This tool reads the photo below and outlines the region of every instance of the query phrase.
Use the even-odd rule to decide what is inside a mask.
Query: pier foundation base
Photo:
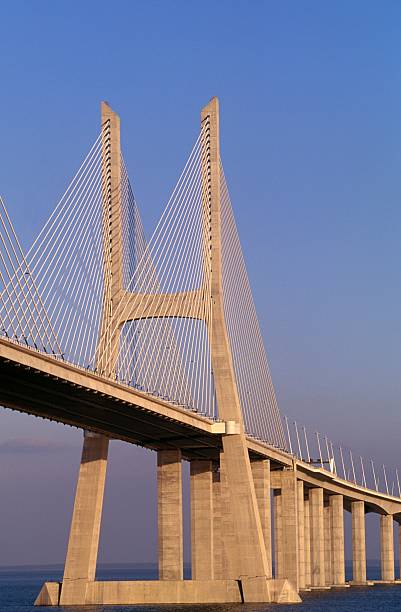
[[[96,581],[87,583],[85,600],[78,605],[112,605],[203,604],[234,603],[297,603],[301,602],[299,595],[288,580],[274,580],[261,577],[247,578],[240,580],[211,580],[129,581]],[[58,606],[61,589],[61,584],[48,582],[43,585],[39,595],[35,602],[35,606]]]

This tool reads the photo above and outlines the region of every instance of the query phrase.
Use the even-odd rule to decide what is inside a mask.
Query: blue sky
[[[1,109],[0,193],[4,196],[24,246],[30,246],[99,131],[99,101],[106,98],[121,115],[124,154],[148,235],[161,213],[198,131],[200,109],[213,94],[220,97],[222,156],[282,413],[355,449],[356,453],[401,467],[399,441],[401,430],[400,391],[400,202],[401,6],[399,2],[348,1],[207,1],[121,2],[63,1],[16,2],[3,5],[0,45]],[[81,438],[79,432],[4,410],[0,415],[0,486],[2,491],[0,543],[0,564],[63,561]],[[106,499],[102,559],[112,561],[153,560],[155,553],[154,521],[154,456],[113,442]],[[122,535],[134,516],[144,525],[129,541]],[[377,556],[377,541],[372,536],[368,555]]]

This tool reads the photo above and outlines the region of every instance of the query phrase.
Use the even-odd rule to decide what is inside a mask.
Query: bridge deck
[[[8,408],[102,434],[154,450],[179,447],[187,460],[203,458],[217,460],[222,446],[221,426],[206,417],[160,400],[129,387],[97,375],[6,339],[0,337],[0,404]],[[327,492],[343,494],[346,501],[363,500],[367,505],[367,510],[392,513],[401,523],[401,500],[396,497],[364,488],[342,479],[326,470],[317,468],[293,458],[290,454],[253,439],[249,437],[248,444],[251,457],[270,458],[272,465],[274,483],[274,469],[297,465],[298,478],[302,479],[307,487],[323,486]]]
[[[54,358],[0,338],[0,403],[9,408],[80,428],[86,429],[152,449],[181,448],[186,459],[199,458],[217,458],[221,447],[221,436],[214,434],[215,423],[194,413],[159,400],[109,380],[102,378]]]

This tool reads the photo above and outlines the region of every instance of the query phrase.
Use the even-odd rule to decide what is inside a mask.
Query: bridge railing
[[[284,420],[289,452],[296,458],[313,466],[324,470],[358,486],[393,496],[401,497],[401,489],[398,468],[390,468],[383,464],[376,463],[372,458],[368,458],[356,453],[346,446],[332,441],[326,436],[317,431],[308,431],[306,427],[285,416]]]

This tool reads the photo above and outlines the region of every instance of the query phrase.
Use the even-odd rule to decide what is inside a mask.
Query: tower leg
[[[212,461],[195,460],[190,462],[190,485],[191,507],[191,546],[192,580],[200,580],[213,579],[214,575],[213,567],[214,563],[213,530],[213,482]]]
[[[220,541],[221,545],[221,569],[220,574],[223,579],[238,579],[240,572],[239,564],[236,533],[227,476],[225,452],[220,452],[220,499],[221,521]]]
[[[60,605],[83,605],[85,601],[87,584],[95,580],[96,568],[105,482],[109,441],[106,437],[88,432],[85,433],[83,448],[68,546],[60,601]]]
[[[235,540],[230,561],[239,571],[232,578],[237,580],[241,579],[244,598],[248,601],[269,602],[270,597],[267,581],[269,572],[265,544],[252,475],[247,441],[244,429],[241,405],[237,387],[233,361],[225,318],[223,278],[222,247],[222,221],[219,124],[219,106],[217,98],[213,98],[201,111],[201,140],[202,207],[210,245],[210,251],[207,255],[207,266],[211,265],[212,270],[210,288],[212,299],[213,315],[209,325],[210,341],[210,351],[219,417],[225,421],[234,421],[237,425],[238,433],[223,435],[222,440],[227,485],[230,509],[235,529]]]
[[[182,508],[182,473],[181,450],[160,450],[157,456],[158,511],[159,570],[159,580],[183,580],[183,531]]]
[[[237,536],[238,548],[237,554],[238,566],[243,575],[252,577],[259,576],[267,576],[267,557],[253,480],[245,437],[242,433],[223,436],[224,461],[230,502]]]
[[[252,461],[251,466],[256,495],[265,543],[268,567],[268,578],[272,578],[272,569],[271,534],[271,508],[270,485],[270,460]]]
[[[268,568],[266,549],[253,480],[245,434],[223,435],[224,467],[226,474],[228,493],[232,518],[235,529],[234,566],[238,567],[238,572],[234,579],[241,579],[243,593],[245,602],[269,602],[271,597],[267,580]]]

